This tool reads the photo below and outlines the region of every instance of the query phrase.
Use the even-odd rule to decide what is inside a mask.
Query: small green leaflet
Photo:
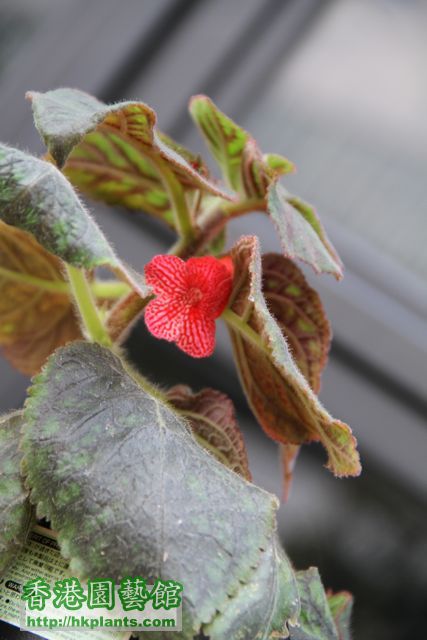
[[[331,273],[338,279],[342,279],[342,262],[329,241],[325,232],[313,208],[302,200],[290,195],[278,182],[273,182],[270,186],[268,192],[268,211],[278,232],[284,254],[291,259],[298,259],[310,265],[316,273]]]
[[[351,618],[353,603],[353,597],[351,593],[344,591],[334,593],[330,593],[327,595],[329,607],[333,617],[338,634],[339,640],[351,640],[352,636],[351,629]]]
[[[7,224],[17,227],[32,234],[45,249],[69,263],[77,267],[91,268],[103,265],[119,268],[120,263],[102,232],[90,216],[66,179],[52,164],[36,158],[28,154],[0,143],[0,219]]]
[[[213,156],[221,169],[224,178],[229,187],[238,192],[240,196],[255,197],[264,197],[271,181],[276,180],[279,176],[294,171],[294,165],[284,157],[276,154],[268,154],[263,156],[252,136],[223,113],[217,107],[207,96],[199,95],[193,97],[190,102],[190,112],[195,122],[199,128]]]
[[[65,164],[64,171],[71,182],[87,195],[111,204],[117,204],[132,209],[143,210],[162,219],[169,225],[175,225],[169,194],[162,177],[162,164],[166,164],[181,184],[187,197],[188,206],[192,208],[195,193],[199,191],[207,192],[229,199],[228,195],[210,180],[208,171],[201,159],[156,130],[156,114],[148,105],[138,102],[124,102],[107,106],[95,98],[81,91],[65,88],[44,93],[30,92],[26,95],[31,99],[36,126],[56,163],[61,167]]]
[[[158,398],[151,395],[131,378],[116,355],[99,345],[77,342],[56,351],[34,383],[25,413],[26,419],[22,441],[28,485],[39,516],[48,517],[57,531],[63,555],[71,560],[71,573],[80,576],[106,575],[117,581],[125,575],[141,575],[148,578],[176,579],[184,585],[184,609],[185,629],[181,637],[188,640],[225,608],[230,597],[237,597],[241,589],[253,579],[255,571],[274,539],[276,499],[226,468],[196,443],[187,427],[175,413]],[[287,604],[286,611],[297,613],[298,594],[290,588],[288,596],[295,605]],[[273,623],[285,628],[282,604]],[[293,579],[290,567],[283,569],[290,585]],[[268,603],[272,597],[270,591],[259,595]]]
[[[20,472],[21,455],[18,449],[22,419],[22,414],[19,412],[0,418],[0,517],[1,521],[0,534],[0,572],[2,572],[13,559],[24,544],[33,521],[32,510],[28,498],[28,492],[25,488]]]
[[[305,571],[300,571],[296,573],[297,581],[301,604],[301,611],[297,626],[291,628],[290,636],[289,640],[339,640],[337,632],[325,592],[317,569],[312,567]]]

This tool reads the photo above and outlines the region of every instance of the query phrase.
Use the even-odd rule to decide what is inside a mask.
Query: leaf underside
[[[320,391],[321,374],[326,364],[331,340],[330,326],[318,293],[310,287],[298,266],[291,260],[279,254],[270,253],[262,256],[262,291],[269,310],[278,324],[296,363],[312,389],[316,394]],[[292,481],[294,465],[299,452],[299,445],[280,443],[280,455],[283,471],[284,497],[287,499]]]
[[[268,309],[262,290],[261,262],[257,237],[243,237],[231,251],[236,275],[230,306],[232,310],[244,321],[258,338],[257,344],[248,340],[239,332],[234,329],[230,330],[238,371],[249,402],[258,420],[268,435],[278,442],[296,444],[320,440],[328,452],[328,467],[336,476],[356,475],[360,474],[360,463],[355,440],[348,425],[333,419],[323,407],[296,364],[279,326]]]
[[[65,293],[47,291],[24,281],[17,281],[0,271],[0,345],[5,356],[18,370],[27,375],[32,375],[37,372],[50,354],[58,347],[68,342],[82,337],[80,329],[69,295]],[[0,267],[14,274],[39,278],[49,283],[65,283],[60,260],[43,249],[31,235],[17,228],[0,222]]]
[[[31,99],[36,125],[54,160],[61,167],[65,165],[64,172],[73,184],[90,197],[112,204],[118,204],[130,209],[143,210],[174,226],[174,216],[168,192],[164,185],[160,163],[165,162],[185,189],[190,207],[197,191],[205,191],[229,199],[228,195],[210,180],[208,170],[201,159],[156,130],[156,114],[148,105],[137,102],[124,102],[113,105],[107,105],[81,91],[65,88],[44,93],[30,92],[27,96]]]
[[[46,250],[67,262],[77,267],[91,268],[102,265],[114,267],[118,267],[119,263],[111,247],[102,232],[86,211],[66,178],[52,164],[0,143],[0,220],[6,223],[31,233]]]
[[[0,549],[0,574],[8,566],[25,543],[33,520],[32,510],[20,471],[21,454],[18,449],[22,416],[19,412],[0,418]]]
[[[184,385],[177,385],[168,391],[167,398],[173,405],[188,421],[197,441],[221,462],[248,480],[251,480],[247,455],[243,437],[237,422],[233,402],[224,394],[211,388],[203,389],[197,393],[193,393],[190,388]]]
[[[342,279],[342,262],[330,242],[313,208],[301,200],[288,194],[286,190],[277,182],[272,182],[268,190],[268,197],[267,201],[269,214],[277,230],[285,256],[302,261],[311,266],[316,273],[330,273],[338,279]]]
[[[185,424],[162,402],[144,391],[125,371],[119,357],[96,344],[74,343],[57,351],[36,379],[27,406],[22,446],[25,454],[25,466],[32,501],[37,504],[38,515],[48,517],[59,534],[62,553],[71,560],[71,572],[81,576],[107,575],[117,581],[127,574],[178,580],[184,584],[184,609],[185,629],[181,637],[189,638],[226,606],[229,597],[236,596],[243,585],[251,582],[255,570],[274,541],[276,499],[227,469],[196,443]],[[290,589],[287,595],[289,602],[298,601],[297,594]],[[285,629],[285,619],[277,620]]]

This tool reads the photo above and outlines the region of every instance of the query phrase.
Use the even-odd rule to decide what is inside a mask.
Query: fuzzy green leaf
[[[143,390],[124,369],[120,359],[109,350],[95,344],[75,343],[57,351],[36,379],[27,405],[23,444],[28,483],[39,515],[48,517],[58,532],[62,553],[71,560],[71,572],[83,576],[105,575],[117,581],[126,574],[177,580],[184,584],[184,615],[186,626],[181,638],[191,638],[203,623],[209,623],[230,597],[251,581],[263,550],[268,550],[274,539],[276,499],[226,468],[196,443],[186,425],[160,400]]]
[[[328,452],[328,468],[337,476],[359,475],[361,468],[355,440],[348,425],[332,418],[320,402],[294,360],[280,327],[268,309],[262,289],[262,268],[257,237],[242,237],[231,252],[236,275],[230,303],[232,314],[224,315],[229,324],[237,367],[250,405],[259,422],[269,436],[278,442],[296,444],[320,440]]]
[[[268,154],[263,156],[251,135],[219,110],[207,96],[199,95],[193,97],[190,102],[190,113],[198,126],[229,187],[243,196],[250,197],[264,197],[270,183],[281,175],[295,170],[293,164],[285,158],[276,154]]]
[[[286,637],[289,629],[283,625],[283,620],[289,620],[290,624],[295,624],[299,613],[299,602],[295,577],[291,567],[278,542],[274,540],[263,556],[250,582],[241,588],[237,596],[230,599],[227,606],[204,631],[211,640],[261,640]],[[266,599],[263,594],[269,594]]]
[[[201,159],[156,130],[156,113],[142,102],[124,102],[107,106],[95,98],[81,91],[65,88],[43,93],[31,92],[27,95],[31,99],[36,125],[56,163],[61,167],[66,163],[64,171],[71,182],[87,195],[111,204],[120,204],[130,209],[143,210],[162,219],[170,225],[174,226],[174,218],[168,192],[163,183],[161,163],[166,162],[184,188],[190,208],[192,206],[195,192],[204,191],[227,198],[230,197],[210,180],[208,171]]]
[[[313,208],[296,197],[289,195],[285,189],[274,181],[270,186],[268,192],[268,210],[278,232],[284,254],[291,259],[298,259],[310,265],[316,273],[324,272],[333,274],[337,279],[342,278],[342,264],[340,259],[330,242]]]
[[[36,158],[19,150],[0,144],[0,219],[7,224],[17,227],[32,234],[46,250],[73,265],[79,267],[91,268],[102,265],[118,267],[119,263],[111,247],[102,232],[87,212],[67,180],[52,164]]]
[[[22,419],[22,413],[15,413],[0,419],[0,550],[0,573],[5,569],[25,543],[29,531],[33,520],[31,507],[20,471],[21,455],[18,449]]]
[[[349,592],[344,591],[340,592],[327,594],[329,607],[334,620],[338,635],[339,640],[351,640],[352,636],[351,629],[351,616],[353,604],[353,597]]]
[[[291,628],[290,636],[289,640],[339,640],[326,595],[317,569],[312,567],[307,570],[297,572],[296,576],[300,598],[301,608],[297,626]]]

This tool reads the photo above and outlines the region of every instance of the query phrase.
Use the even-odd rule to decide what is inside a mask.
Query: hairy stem
[[[96,297],[115,300],[130,293],[131,287],[124,282],[109,280],[104,281],[102,280],[96,280],[90,284],[93,295]]]
[[[193,255],[200,254],[206,247],[211,242],[219,235],[229,220],[253,211],[266,211],[266,206],[265,199],[257,198],[251,198],[232,202],[221,200],[212,207],[203,212],[199,217],[197,221],[197,233],[195,238],[191,241],[178,242],[175,246],[175,254],[183,258],[187,258]]]
[[[92,342],[97,342],[105,346],[111,346],[111,340],[104,326],[97,308],[95,302],[90,285],[83,270],[77,268],[67,264],[66,268],[73,295],[83,323],[89,338]]]
[[[230,309],[226,309],[220,317],[227,323],[229,327],[236,331],[246,340],[250,342],[265,353],[267,352],[267,348],[259,335],[238,315]]]
[[[166,162],[158,157],[150,157],[158,169],[171,202],[173,210],[176,228],[181,239],[186,243],[190,243],[194,240],[195,232],[193,223],[190,212],[188,208],[183,188],[181,184]]]

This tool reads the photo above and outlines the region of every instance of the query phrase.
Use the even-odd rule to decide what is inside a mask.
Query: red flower
[[[201,257],[191,258],[186,262],[176,256],[166,255],[157,255],[144,267],[147,284],[151,286],[157,297],[146,306],[145,321],[149,331],[156,337],[175,343],[186,353],[197,358],[206,357],[212,354],[215,346],[215,319],[219,317],[226,307],[231,293],[232,283],[232,262],[230,258],[220,259],[212,257]]]

